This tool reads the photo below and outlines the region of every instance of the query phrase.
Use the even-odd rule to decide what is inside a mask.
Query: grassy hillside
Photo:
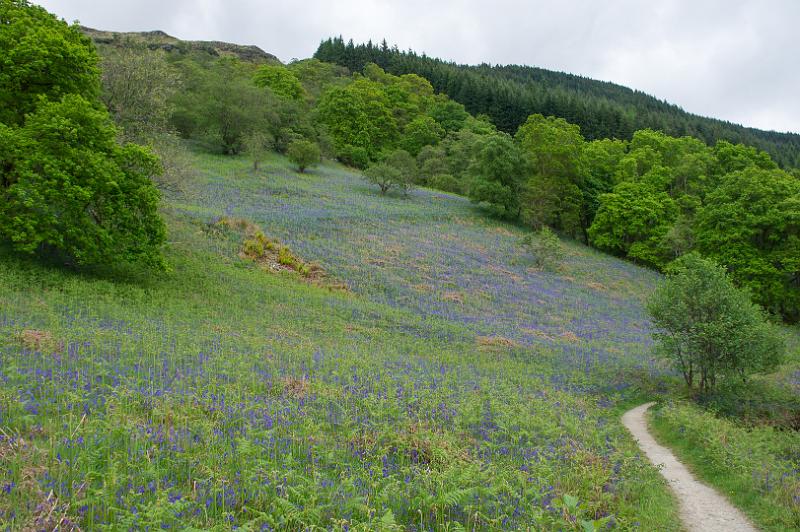
[[[65,528],[72,522],[84,529],[166,527],[289,529],[391,529],[395,522],[409,530],[522,528],[577,529],[582,521],[642,530],[678,530],[674,504],[656,470],[644,462],[617,419],[620,409],[644,393],[637,382],[659,382],[662,369],[647,355],[650,340],[641,300],[657,280],[654,273],[572,245],[562,273],[537,272],[517,249],[519,230],[491,222],[460,197],[418,189],[409,200],[382,196],[340,166],[325,166],[308,175],[295,174],[277,155],[256,175],[244,159],[196,155],[196,176],[182,193],[171,194],[163,208],[170,228],[169,275],[121,280],[72,272],[0,252],[0,455],[5,473],[0,498],[0,522],[4,527]],[[318,261],[327,272],[329,285],[344,283],[348,290],[312,285],[296,273],[266,271],[240,254],[243,235],[214,223],[224,216],[248,219],[307,261]]]

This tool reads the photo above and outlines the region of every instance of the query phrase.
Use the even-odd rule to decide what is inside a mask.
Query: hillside
[[[163,50],[169,52],[185,53],[190,52],[203,52],[212,56],[233,56],[245,61],[260,63],[267,62],[280,62],[277,57],[264,51],[255,45],[243,45],[217,41],[201,41],[181,40],[171,36],[162,31],[134,32],[115,32],[99,30],[83,26],[80,29],[98,45],[128,46],[133,45],[144,46],[152,50]]]
[[[0,10],[0,199],[0,530],[329,530],[333,531],[544,530],[685,530],[708,515],[686,521],[677,505],[691,499],[650,463],[620,418],[653,406],[635,426],[651,433],[765,531],[800,530],[800,330],[778,320],[800,319],[800,173],[780,170],[768,154],[746,146],[671,137],[645,128],[629,140],[585,140],[576,124],[534,113],[512,137],[416,75],[396,76],[371,63],[360,72],[312,58],[284,65],[256,47],[180,41],[161,32],[116,34],[72,26],[26,0],[1,0]],[[459,99],[476,91],[453,84]]]
[[[576,75],[519,65],[462,65],[405,51],[383,45],[345,43],[341,38],[323,40],[315,54],[316,58],[345,66],[355,72],[360,72],[369,61],[396,75],[414,73],[427,78],[437,90],[464,104],[472,114],[487,114],[500,129],[512,133],[533,113],[557,116],[579,125],[586,139],[611,138],[630,139],[634,131],[646,128],[660,130],[671,136],[691,135],[711,144],[721,139],[756,147],[767,152],[783,167],[800,167],[800,135],[795,133],[780,133],[755,129],[712,118],[703,117],[686,112],[679,107],[636,90],[608,82],[599,81]]]
[[[35,517],[46,493],[55,488],[60,498],[47,507],[88,529],[111,522],[139,527],[181,524],[204,528],[223,521],[240,526],[302,529],[311,525],[405,523],[428,529],[459,521],[478,528],[558,527],[561,513],[552,502],[568,493],[581,499],[580,517],[663,530],[678,529],[669,496],[655,469],[645,465],[616,419],[619,408],[638,394],[639,376],[663,374],[648,353],[650,339],[640,300],[656,280],[656,274],[577,246],[571,247],[564,273],[537,272],[517,250],[518,229],[490,222],[460,197],[420,189],[409,199],[380,196],[357,176],[337,166],[326,166],[306,177],[292,172],[279,156],[271,158],[262,173],[252,174],[245,159],[196,155],[195,176],[184,193],[172,194],[163,208],[169,222],[171,274],[161,278],[120,280],[70,272],[0,253],[0,358],[2,365],[3,424],[14,432],[1,445],[29,449],[11,456],[14,487],[0,502],[0,520],[14,527]],[[293,274],[267,272],[237,255],[243,236],[214,224],[223,216],[246,218],[305,259],[318,261],[347,291],[309,285]],[[32,470],[47,472],[31,485],[24,478]],[[90,495],[97,488],[109,495],[105,500]]]

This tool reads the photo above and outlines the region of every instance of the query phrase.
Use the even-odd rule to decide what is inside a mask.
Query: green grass
[[[765,427],[743,427],[728,419],[720,418],[687,402],[667,403],[650,414],[650,427],[659,442],[669,447],[699,478],[721,491],[759,526],[765,530],[786,531],[800,529],[800,479],[797,474],[800,461],[800,447],[797,432]]]
[[[520,229],[491,221],[462,198],[421,190],[408,199],[382,197],[341,166],[325,166],[304,177],[293,172],[282,158],[273,157],[259,174],[250,173],[243,159],[197,155],[197,175],[185,192],[165,198],[164,213],[169,227],[171,272],[165,275],[80,273],[0,251],[0,526],[8,529],[63,527],[71,521],[84,529],[175,528],[268,530],[273,529],[579,529],[584,521],[619,529],[679,530],[675,503],[659,472],[645,461],[618,420],[620,410],[661,388],[669,377],[649,353],[649,334],[641,303],[658,276],[571,243],[561,272],[537,272],[517,251]],[[348,292],[310,285],[295,273],[271,273],[238,256],[242,235],[212,228],[213,220],[225,215],[250,219],[304,260],[319,262]]]

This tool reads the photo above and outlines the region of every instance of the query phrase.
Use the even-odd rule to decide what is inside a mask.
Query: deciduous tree
[[[670,360],[683,376],[688,387],[698,387],[701,392],[712,391],[722,378],[747,378],[750,374],[768,372],[779,364],[784,354],[785,344],[780,331],[769,323],[763,311],[750,301],[749,294],[735,287],[722,267],[696,253],[690,253],[673,262],[667,270],[667,279],[656,290],[647,305],[656,329],[655,334],[661,355]]]
[[[299,139],[290,143],[287,149],[287,156],[297,167],[300,173],[304,173],[306,169],[319,163],[321,154],[319,148],[315,143],[303,139]]]

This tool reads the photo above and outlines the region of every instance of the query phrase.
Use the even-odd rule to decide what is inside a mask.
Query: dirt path
[[[646,412],[655,403],[647,403],[634,408],[623,415],[622,422],[638,442],[641,449],[651,462],[656,465],[664,464],[661,472],[678,498],[680,507],[680,515],[685,528],[691,532],[709,532],[758,531],[747,518],[721,495],[711,488],[697,481],[684,465],[678,461],[670,450],[658,444],[647,430]]]

